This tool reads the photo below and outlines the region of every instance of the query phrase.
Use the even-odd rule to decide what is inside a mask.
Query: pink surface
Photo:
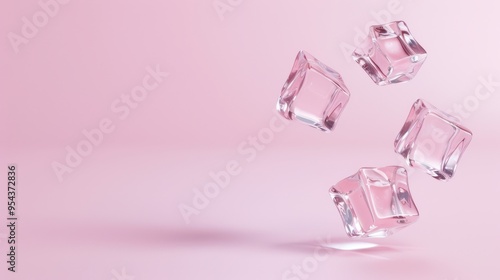
[[[228,279],[498,279],[500,192],[498,185],[500,77],[497,3],[490,1],[262,1],[211,0],[205,1],[69,1],[51,6],[32,1],[4,1],[0,7],[0,33],[5,35],[0,47],[0,127],[0,181],[6,187],[8,163],[18,166],[18,244],[16,273],[7,272],[6,217],[7,190],[0,192],[0,279],[133,279]],[[458,117],[475,135],[450,182],[440,182],[421,172],[409,169],[411,192],[421,214],[417,223],[387,239],[351,240],[346,236],[338,213],[328,194],[328,188],[362,166],[403,165],[403,161],[393,150],[393,143],[415,99],[422,98]],[[352,95],[333,133],[326,134],[306,126],[280,119],[274,108],[296,54],[301,49],[309,51],[341,74]],[[355,46],[365,38],[369,24],[404,19],[428,54],[425,64],[411,82],[378,87],[349,56]]]

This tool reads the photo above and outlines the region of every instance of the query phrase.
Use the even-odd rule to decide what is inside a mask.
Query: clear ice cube
[[[341,216],[347,235],[351,237],[386,237],[413,223],[418,219],[419,213],[411,195],[408,183],[406,170],[402,167],[398,166],[388,166],[380,168],[362,168],[355,174],[339,182],[330,189],[330,195],[334,202]]]
[[[327,132],[333,130],[340,115],[349,99],[350,94],[339,73],[319,61],[311,55],[304,51],[300,51],[297,56],[291,72],[284,86],[277,104],[277,109],[282,116],[290,120],[297,120],[308,125]]]
[[[403,156],[409,165],[425,171],[434,178],[445,181],[451,179],[454,174],[460,158],[472,139],[472,133],[466,128],[459,124],[458,120],[440,110],[424,100],[419,99],[413,105],[406,121],[396,138],[395,143],[395,152]]]
[[[371,26],[367,37],[354,51],[352,55],[353,59],[361,66],[374,82],[379,85],[385,85],[409,81],[416,75],[426,58],[427,54],[423,47],[414,39],[407,26],[402,20],[385,24]]]

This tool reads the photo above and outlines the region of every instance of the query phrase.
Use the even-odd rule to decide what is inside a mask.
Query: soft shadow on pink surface
[[[241,247],[247,247],[307,254],[311,254],[320,249],[332,253],[356,253],[368,256],[382,253],[386,254],[412,250],[412,248],[398,245],[386,245],[378,244],[376,239],[353,239],[343,236],[328,237],[327,240],[283,241],[287,239],[274,233],[254,232],[246,232],[228,229],[183,229],[149,225],[142,226],[110,224],[75,225],[67,224],[62,228],[52,227],[52,231],[38,231],[43,238],[54,238],[59,241],[78,242],[77,244],[85,243],[97,246],[120,246],[124,244],[128,246],[139,246],[144,248],[162,246],[176,246],[180,247],[189,246]]]
[[[344,271],[352,271],[346,275],[350,279],[428,279],[451,280],[450,275],[454,275],[452,271],[456,270],[438,259],[422,252],[421,248],[398,245],[397,242],[393,245],[387,245],[377,244],[377,239],[349,239],[338,237],[340,238],[330,238],[327,242],[321,241],[309,241],[303,242],[282,244],[273,248],[278,248],[292,252],[300,253],[305,256],[315,256],[317,261],[318,251],[329,256],[325,265],[330,267],[329,278],[336,279],[336,274],[339,270],[340,265]]]
[[[419,248],[410,247],[398,244],[390,245],[377,244],[377,241],[388,241],[377,239],[352,239],[342,236],[331,237],[326,240],[308,240],[293,242],[282,242],[283,237],[271,234],[223,229],[182,229],[157,226],[146,226],[142,227],[123,225],[108,225],[92,226],[83,227],[77,226],[64,229],[58,239],[61,244],[83,244],[103,250],[111,250],[124,247],[135,248],[144,253],[158,249],[168,251],[175,248],[180,249],[185,248],[201,254],[214,250],[220,253],[220,258],[230,258],[234,248],[240,254],[239,258],[246,259],[253,250],[276,256],[291,256],[298,264],[303,258],[312,257],[319,251],[324,255],[328,256],[323,265],[327,270],[344,266],[343,270],[355,269],[354,275],[368,279],[378,279],[377,275],[389,275],[395,279],[428,279],[429,275],[435,275],[437,279],[445,279],[449,268],[427,255],[418,254]],[[333,271],[327,272],[323,276],[333,277],[337,272]],[[182,262],[191,260],[178,257],[178,261]],[[361,265],[363,270],[357,271]]]
[[[312,238],[286,238],[284,234],[259,231],[248,232],[223,228],[215,229],[191,228],[179,228],[148,224],[144,225],[99,223],[70,223],[47,223],[45,227],[33,228],[37,234],[31,236],[29,242],[25,246],[37,252],[52,251],[59,256],[52,261],[66,262],[65,255],[71,252],[79,252],[84,256],[94,258],[97,254],[103,263],[94,268],[104,277],[109,274],[109,270],[117,268],[123,263],[127,263],[127,269],[132,272],[147,271],[149,262],[153,262],[158,267],[164,267],[169,275],[184,276],[177,279],[189,279],[186,275],[201,277],[205,273],[219,273],[214,271],[231,269],[230,264],[251,263],[253,268],[260,272],[255,272],[255,276],[263,277],[267,275],[269,279],[281,279],[282,272],[294,265],[301,265],[306,258],[314,257],[317,251],[321,249],[321,254],[327,256],[324,261],[319,261],[317,274],[311,274],[311,279],[337,279],[342,276],[346,279],[448,279],[452,270],[421,249],[395,240],[393,245],[390,239],[351,239],[342,235],[333,235],[322,240],[316,240]],[[71,270],[84,270],[83,263],[77,263]],[[189,272],[189,267],[199,267],[199,272]],[[135,258],[123,257],[128,254],[133,254]],[[143,276],[136,279],[151,279]],[[239,279],[252,279],[249,277],[242,277]],[[40,242],[37,238],[46,242]]]
[[[53,238],[63,242],[67,242],[73,244],[85,244],[100,247],[113,247],[126,245],[127,247],[155,248],[164,246],[169,247],[213,246],[218,247],[230,247],[277,248],[275,240],[264,235],[227,230],[202,229],[190,230],[163,227],[149,226],[140,227],[136,226],[118,225],[101,225],[97,226],[93,225],[86,226],[78,225],[67,225],[52,232],[42,232],[39,238]]]
[[[402,253],[414,250],[415,248],[394,244],[394,245],[379,244],[376,239],[350,239],[346,237],[334,237],[327,240],[322,240],[298,242],[284,243],[273,246],[274,249],[286,250],[286,251],[312,255],[320,251],[326,254],[335,255],[343,257],[365,258],[369,259],[390,260],[391,257]]]

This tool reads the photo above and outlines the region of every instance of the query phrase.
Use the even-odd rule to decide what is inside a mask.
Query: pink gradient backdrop
[[[330,243],[330,254],[308,275],[308,279],[498,279],[500,193],[498,182],[500,85],[492,88],[490,97],[480,103],[463,122],[475,134],[453,180],[441,183],[420,172],[411,172],[410,185],[422,217],[416,224],[385,240],[360,240],[378,245],[370,249],[342,250],[341,246],[351,245],[327,191],[331,185],[362,167],[404,164],[393,152],[393,142],[413,102],[420,97],[445,110],[472,98],[482,76],[500,82],[497,2],[488,1],[325,1],[230,1],[232,9],[219,18],[211,0],[201,1],[69,1],[16,53],[8,38],[9,31],[20,35],[24,17],[30,18],[41,9],[36,0],[4,1],[0,5],[0,32],[5,38],[0,44],[0,128],[0,182],[6,182],[7,164],[17,164],[19,189],[18,273],[7,272],[5,234],[6,190],[0,192],[0,279],[116,279],[122,268],[136,279],[281,279],[291,267],[313,257],[315,250]],[[341,73],[352,95],[334,133],[326,134],[296,123],[290,123],[253,157],[237,151],[273,121],[275,103],[297,52],[302,48]],[[355,62],[346,58],[340,46],[353,45],[358,33],[388,9],[388,4],[398,12],[390,14],[392,20],[403,19],[429,55],[418,76],[408,83],[382,87],[376,86]],[[191,203],[194,191],[211,182],[210,172],[222,171],[231,160],[239,163],[241,172],[186,226],[177,206]],[[51,166],[54,161],[64,162],[66,145],[74,148],[83,139],[82,130],[96,129],[103,118],[109,118],[116,128],[60,182]],[[141,84],[148,66],[170,73],[123,121],[110,109],[114,101]]]

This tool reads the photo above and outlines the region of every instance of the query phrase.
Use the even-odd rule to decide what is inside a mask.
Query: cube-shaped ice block
[[[342,218],[347,235],[351,237],[386,237],[407,226],[413,223],[418,219],[419,213],[413,201],[410,191],[407,179],[407,172],[403,167],[395,166],[389,166],[380,168],[362,168],[355,174],[339,182],[330,189],[330,195],[334,202]]]
[[[355,50],[352,55],[353,59],[361,66],[375,83],[379,85],[385,85],[409,81],[415,76],[425,60],[427,55],[423,47],[414,39],[407,26],[403,20],[370,27],[368,36]]]
[[[395,141],[395,151],[403,156],[409,165],[425,171],[434,178],[445,181],[453,177],[458,163],[463,153],[469,144],[472,138],[472,133],[466,128],[459,124],[458,120],[433,106],[429,103],[419,99],[413,105],[406,121]]]
[[[290,120],[297,120],[326,132],[333,130],[340,115],[347,103],[350,95],[339,73],[319,61],[311,55],[304,51],[300,51],[297,56],[291,72],[283,88],[277,104],[277,109],[282,116]]]

